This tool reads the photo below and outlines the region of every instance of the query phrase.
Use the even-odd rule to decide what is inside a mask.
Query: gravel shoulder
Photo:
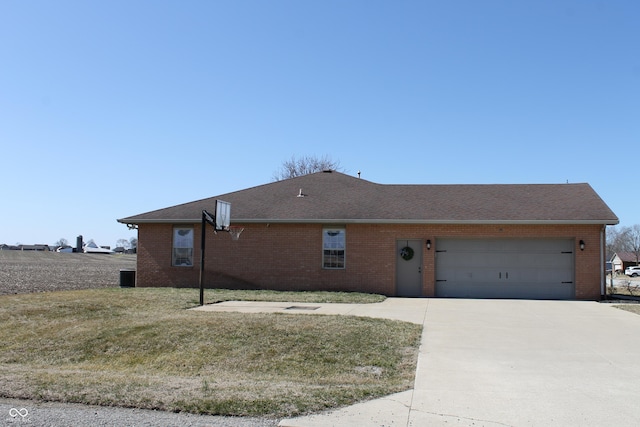
[[[105,407],[75,404],[51,402],[37,402],[13,399],[0,399],[0,424],[8,426],[52,427],[57,426],[77,426],[81,427],[114,426],[156,427],[167,426],[196,427],[274,427],[278,425],[279,419],[208,416],[189,414],[127,408]]]

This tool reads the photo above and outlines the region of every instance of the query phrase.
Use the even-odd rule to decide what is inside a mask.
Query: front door
[[[396,281],[397,295],[403,297],[416,297],[422,295],[422,240],[405,240],[397,240],[396,263]]]

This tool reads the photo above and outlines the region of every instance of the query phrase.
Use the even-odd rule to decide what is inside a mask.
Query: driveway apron
[[[572,301],[488,300],[434,299],[429,301],[408,425],[413,426],[635,426],[640,425],[640,406],[636,403],[640,393],[640,316],[617,309],[608,304]]]

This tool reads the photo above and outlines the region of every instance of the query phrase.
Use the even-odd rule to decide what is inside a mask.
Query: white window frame
[[[330,270],[344,270],[346,267],[346,227],[323,227],[322,234],[322,268]]]
[[[193,267],[194,259],[193,260],[194,250],[194,227],[190,226],[173,227],[172,246],[172,266],[179,267]]]

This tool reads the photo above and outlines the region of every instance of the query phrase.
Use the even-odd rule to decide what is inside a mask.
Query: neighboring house
[[[205,287],[298,290],[361,291],[392,296],[434,297],[570,299],[599,299],[604,293],[606,225],[618,224],[618,218],[588,184],[490,185],[382,185],[333,171],[326,171],[263,185],[117,220],[138,228],[137,286],[197,287],[199,278],[201,221],[203,208],[214,213],[216,198],[231,203],[231,225],[246,228],[237,242],[226,233],[207,231]]]
[[[617,252],[611,259],[613,271],[620,274],[624,272],[627,267],[632,266],[638,265],[638,259],[635,253],[631,252]]]

